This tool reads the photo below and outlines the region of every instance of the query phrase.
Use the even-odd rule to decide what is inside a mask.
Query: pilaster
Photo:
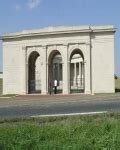
[[[23,62],[23,66],[22,75],[23,75],[22,82],[22,93],[20,93],[26,95],[28,92],[28,68],[27,55],[27,48],[28,47],[24,46],[22,48],[23,59],[22,62]]]
[[[90,88],[91,84],[90,86],[91,82],[90,69],[90,46],[88,45],[86,45],[86,54],[85,61],[82,65],[82,72],[84,73],[83,77],[86,79],[84,79],[85,85],[85,94],[91,94],[91,89]]]
[[[69,94],[70,92],[70,64],[68,60],[68,47],[69,46],[65,45],[63,47],[64,54],[63,63],[63,94]]]
[[[41,71],[41,94],[45,95],[46,94],[48,93],[47,86],[47,47],[46,46],[42,46],[41,55],[41,68],[42,66]]]

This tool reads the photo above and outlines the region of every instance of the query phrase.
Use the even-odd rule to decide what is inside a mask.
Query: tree
[[[115,73],[114,77],[117,81],[118,77]]]

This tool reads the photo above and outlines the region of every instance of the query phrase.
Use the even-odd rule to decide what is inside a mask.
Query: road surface
[[[60,96],[62,97],[56,96],[49,96],[45,97],[39,96],[38,97],[34,96],[28,97],[24,96],[16,97],[18,98],[2,99],[0,101],[0,119],[7,118],[19,118],[35,116],[48,115],[70,114],[81,113],[101,112],[120,112],[120,96],[113,96],[115,97],[109,96],[86,96],[81,97],[83,96],[76,95],[78,96]]]

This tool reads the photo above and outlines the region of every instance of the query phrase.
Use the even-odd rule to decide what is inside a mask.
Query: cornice
[[[92,33],[107,32],[113,32],[113,34],[116,30],[117,29],[112,26],[74,26],[72,27],[52,27],[46,28],[35,30],[28,30],[20,32],[12,33],[4,34],[4,35],[0,37],[1,40],[12,39],[20,38],[29,37],[42,36],[57,35],[67,34],[80,33],[89,33],[94,32]]]

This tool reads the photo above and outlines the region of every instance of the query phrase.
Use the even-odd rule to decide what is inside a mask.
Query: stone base
[[[91,94],[91,91],[85,91],[85,94]]]

